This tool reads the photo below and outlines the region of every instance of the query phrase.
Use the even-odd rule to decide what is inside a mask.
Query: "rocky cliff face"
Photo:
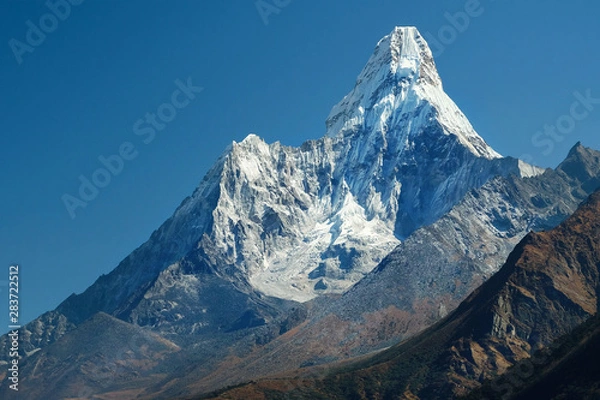
[[[597,398],[600,392],[600,367],[597,361],[600,351],[600,316],[596,314],[573,331],[553,342],[551,346],[535,353],[532,357],[521,361],[509,369],[505,374],[487,382],[480,388],[470,393],[464,400],[486,399],[491,400],[562,399],[580,399],[591,400]]]

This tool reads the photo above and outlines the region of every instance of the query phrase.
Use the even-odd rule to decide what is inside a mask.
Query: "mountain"
[[[41,317],[29,326],[25,351],[32,351],[60,337],[52,321],[60,321],[63,333],[101,311],[133,323],[158,327],[164,332],[191,333],[194,325],[176,329],[151,309],[162,309],[160,298],[155,305],[150,299],[168,286],[169,269],[191,251],[197,251],[203,266],[241,292],[258,291],[269,297],[304,302],[324,293],[342,293],[365,276],[404,238],[419,227],[433,222],[448,211],[471,189],[482,185],[495,175],[534,175],[542,172],[517,160],[500,158],[475,132],[465,117],[444,92],[428,46],[415,28],[397,28],[380,41],[352,91],[334,108],[327,122],[327,135],[294,148],[276,143],[269,145],[254,135],[231,145],[217,161],[195,191],[147,241],[123,260],[110,274],[101,277],[82,294],[69,297],[54,311]]]
[[[541,171],[512,159],[503,159],[478,136],[464,116],[444,92],[429,49],[415,28],[397,28],[379,43],[351,92],[334,108],[327,122],[327,135],[321,139],[306,142],[298,149],[276,143],[269,145],[255,135],[250,135],[240,143],[233,143],[195,194],[177,211],[175,215],[195,215],[197,220],[189,224],[197,229],[193,234],[181,233],[184,238],[192,236],[206,252],[216,270],[225,275],[247,280],[253,288],[269,296],[303,302],[325,293],[342,293],[368,273],[405,237],[420,226],[431,223],[444,214],[472,188],[480,186],[494,176],[537,174]],[[127,286],[141,286],[137,281]],[[204,208],[208,198],[212,204]]]
[[[505,372],[508,368],[549,346],[557,339],[573,330],[598,312],[600,287],[600,191],[596,191],[571,217],[552,230],[538,233],[529,233],[515,248],[501,269],[472,294],[450,315],[415,337],[356,364],[343,366],[320,379],[300,377],[252,383],[222,394],[220,398],[245,398],[262,392],[266,398],[299,398],[322,399],[344,398],[361,399],[385,398],[424,399],[446,399],[467,394],[470,390],[478,387],[483,380]],[[544,386],[534,385],[533,390],[543,391]]]
[[[233,142],[222,154],[190,197],[185,199],[170,218],[111,272],[102,276],[83,293],[70,296],[54,310],[43,315],[23,328],[21,349],[32,364],[42,357],[44,349],[77,331],[88,320],[102,312],[134,326],[152,331],[186,351],[169,354],[171,365],[179,364],[191,367],[170,371],[164,382],[171,382],[169,396],[177,394],[174,379],[201,380],[220,370],[225,376],[239,360],[246,360],[280,336],[292,336],[310,321],[332,327],[337,321],[322,318],[323,311],[352,306],[342,294],[358,291],[356,283],[393,269],[381,263],[399,245],[419,243],[410,238],[454,209],[462,200],[484,186],[503,178],[514,183],[540,176],[545,171],[512,158],[501,158],[476,132],[460,110],[445,93],[428,46],[415,28],[396,28],[379,42],[351,92],[330,111],[325,136],[296,148],[277,143],[269,144],[252,134],[239,143]],[[348,356],[372,350],[402,335],[414,334],[444,313],[438,302],[434,319],[428,307],[424,320],[402,329],[404,313],[414,316],[418,307],[385,311],[370,299],[364,306],[373,308],[376,328],[383,323],[393,326],[389,334],[376,329],[346,346]],[[534,228],[560,222],[586,190],[574,181],[565,182],[561,188],[568,191],[562,208],[556,196],[532,200],[539,208],[550,207]],[[448,312],[473,287],[492,273],[497,266],[482,268],[476,263],[473,276],[456,294],[449,294],[445,307]],[[516,242],[524,227],[519,224],[513,236],[506,237],[498,224],[499,249],[480,250],[499,259],[512,239]],[[522,211],[500,208],[490,223],[518,223]],[[423,274],[401,273],[409,283],[413,276],[416,284],[436,270],[422,264]],[[159,370],[149,369],[136,378],[141,383]],[[476,224],[478,216],[464,213],[462,222]],[[319,360],[311,357],[300,362],[323,362],[333,355],[325,353]],[[456,254],[464,254],[470,244],[461,242]],[[382,307],[389,302],[375,285]],[[0,338],[0,347],[7,349],[7,335]],[[358,313],[352,323],[359,324],[363,315]],[[590,173],[597,171],[592,159]],[[474,231],[465,235],[474,241]],[[6,363],[6,350],[0,357]]]

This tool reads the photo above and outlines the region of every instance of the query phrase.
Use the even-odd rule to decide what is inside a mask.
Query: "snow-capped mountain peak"
[[[441,86],[442,84],[433,60],[432,52],[423,38],[415,27],[396,27],[390,34],[380,40],[372,57],[373,65],[389,65],[391,72],[397,80],[408,79],[412,81],[423,79],[433,86]]]
[[[246,283],[266,295],[304,302],[324,293],[342,293],[360,280],[403,240],[420,227],[434,222],[461,200],[468,191],[499,175],[534,175],[541,172],[513,159],[503,159],[480,138],[464,115],[444,92],[430,49],[415,27],[395,29],[380,41],[358,78],[354,89],[334,108],[328,121],[328,134],[319,139],[308,141],[299,147],[289,147],[278,143],[269,144],[253,133],[239,142],[232,142],[194,192],[162,227],[114,273],[117,278],[105,279],[85,296],[117,291],[119,295],[95,300],[101,310],[111,312],[124,306],[120,303],[151,283],[159,273],[193,249],[200,251],[203,267],[228,280]]]
[[[250,134],[239,143],[234,141],[219,161],[220,165],[211,176],[218,184],[203,183],[210,191],[197,191],[190,204],[207,197],[215,201],[209,216],[198,220],[212,222],[199,244],[214,261],[214,268],[224,274],[240,276],[261,292],[276,297],[304,302],[324,292],[342,293],[359,280],[406,237],[421,226],[432,223],[456,204],[470,189],[481,186],[491,177],[513,173],[520,175],[534,175],[540,172],[516,160],[503,159],[480,138],[465,116],[444,92],[430,49],[415,27],[398,27],[378,42],[373,54],[357,79],[355,87],[333,110],[327,122],[328,134],[320,139],[307,142],[299,148],[267,143],[255,134]],[[185,214],[201,216],[205,212],[187,209]],[[189,221],[189,226],[205,226],[195,221]]]
[[[332,109],[326,123],[327,135],[346,137],[367,132],[371,140],[378,140],[378,137],[396,136],[398,141],[404,143],[402,150],[417,140],[422,127],[429,124],[431,120],[436,119],[443,128],[441,133],[454,136],[476,156],[491,159],[501,157],[475,131],[467,119],[452,100],[445,93],[429,46],[415,27],[396,27],[391,33],[380,40],[368,62],[360,74],[352,91]]]

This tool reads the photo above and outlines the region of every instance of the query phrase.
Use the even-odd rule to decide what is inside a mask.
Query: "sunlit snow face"
[[[431,51],[426,42],[415,27],[397,27],[379,42],[369,61],[358,77],[354,88],[341,102],[334,106],[327,121],[327,137],[342,137],[358,135],[365,137],[364,141],[375,143],[394,141],[398,143],[410,143],[410,138],[432,123],[441,125],[444,135],[453,135],[475,155],[489,159],[501,157],[481,139],[467,119],[452,100],[445,93],[435,65]]]

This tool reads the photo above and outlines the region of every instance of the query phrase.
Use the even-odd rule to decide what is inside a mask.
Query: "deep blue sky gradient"
[[[73,292],[80,293],[149,237],[195,187],[225,147],[252,132],[271,142],[295,145],[324,135],[324,122],[332,106],[350,90],[378,40],[398,25],[413,25],[435,37],[448,21],[444,14],[463,10],[468,1],[339,0],[333,1],[293,1],[263,23],[253,0],[198,1],[194,0],[87,0],[71,9],[71,15],[18,63],[8,42],[14,38],[24,43],[28,19],[39,25],[39,18],[49,11],[43,1],[6,1],[0,3],[0,110],[2,129],[0,147],[2,195],[0,199],[0,281],[7,279],[9,263],[21,263],[21,323],[25,323],[57,305]],[[436,60],[446,90],[466,114],[480,134],[500,153],[517,157],[527,152],[538,166],[556,166],[576,140],[600,150],[600,104],[560,142],[553,140],[553,149],[533,145],[534,134],[570,111],[574,90],[600,97],[600,46],[599,3],[583,0],[531,2],[507,0],[481,0],[482,11]],[[72,219],[60,198],[64,193],[77,195],[80,174],[88,177],[101,166],[97,157],[114,154],[127,140],[135,145],[139,153],[105,189]],[[189,78],[204,90],[146,146],[133,130],[133,123],[169,100],[177,81]],[[6,287],[0,286],[0,332],[8,329]]]

